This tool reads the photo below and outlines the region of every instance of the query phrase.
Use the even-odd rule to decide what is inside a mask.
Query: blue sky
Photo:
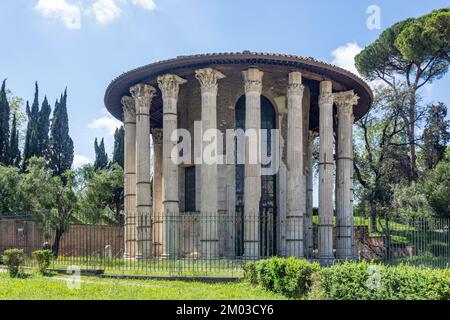
[[[247,50],[293,54],[312,57],[352,69],[352,59],[359,49],[375,40],[383,29],[404,18],[419,16],[437,8],[448,6],[448,1],[432,1],[326,0],[308,1],[281,0],[275,1],[253,0],[1,0],[0,5],[0,79],[8,78],[7,86],[17,95],[27,100],[33,100],[34,81],[39,81],[42,100],[44,93],[53,104],[67,85],[69,97],[68,106],[70,125],[70,132],[75,144],[76,166],[94,158],[93,143],[95,137],[105,137],[107,150],[111,154],[113,129],[118,123],[109,116],[103,104],[104,91],[111,80],[123,72],[141,65],[176,56],[198,53]],[[425,101],[442,101],[450,105],[449,75],[422,90]],[[370,29],[365,25],[369,15],[366,11],[370,5],[377,5],[381,11],[381,29]]]

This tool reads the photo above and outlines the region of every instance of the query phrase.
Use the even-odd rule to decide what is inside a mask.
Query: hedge
[[[292,298],[299,298],[305,296],[309,291],[312,285],[312,275],[320,269],[320,265],[316,263],[312,263],[305,260],[300,260],[292,257],[287,259],[281,258],[274,258],[247,263],[244,268],[244,275],[247,280],[253,283],[257,283],[266,289],[278,293],[280,293]]]
[[[244,267],[244,276],[250,282],[261,286],[268,290],[293,298],[316,298],[315,293],[310,291],[313,286],[320,293],[319,297],[324,299],[341,300],[450,300],[450,269],[443,269],[419,268],[407,265],[389,266],[374,264],[367,262],[350,262],[338,263],[326,268],[320,268],[319,264],[293,258],[273,258],[247,263]]]
[[[419,268],[406,265],[392,266],[376,265],[365,262],[344,262],[346,263],[336,264],[330,267],[321,269],[319,273],[319,278],[320,284],[323,288],[327,298],[337,300],[450,300],[450,269],[445,270],[425,268]]]

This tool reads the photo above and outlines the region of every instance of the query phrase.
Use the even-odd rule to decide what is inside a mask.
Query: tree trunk
[[[415,98],[415,91],[411,92],[410,100],[408,126],[407,135],[408,133],[408,146],[409,150],[408,152],[410,164],[410,180],[416,180],[417,176],[417,160],[415,146],[415,113],[416,115],[415,109],[416,105]]]
[[[55,258],[57,258],[59,253],[60,244],[60,240],[64,232],[63,228],[57,227],[55,231],[55,238],[54,242],[52,246],[52,251]]]

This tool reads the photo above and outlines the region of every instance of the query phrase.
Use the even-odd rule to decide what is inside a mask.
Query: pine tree
[[[0,164],[7,164],[8,160],[9,131],[10,109],[9,103],[7,99],[6,92],[6,78],[2,84],[0,91]]]
[[[95,152],[95,156],[96,156],[94,164],[95,169],[103,169],[107,168],[108,164],[108,158],[107,154],[105,150],[104,141],[103,137],[102,139],[99,146],[96,138],[94,144]]]
[[[39,131],[39,89],[37,81],[35,84],[35,91],[33,104],[30,109],[28,100],[26,106],[26,111],[28,118],[27,128],[26,133],[23,158],[23,170],[24,172],[28,164],[28,159],[34,156],[40,156],[38,141]]]
[[[120,165],[123,169],[124,165],[124,128],[122,125],[120,128],[116,128],[114,135],[114,144],[113,157],[112,162],[117,164]]]
[[[38,122],[37,146],[38,156],[45,157],[47,158],[48,154],[49,131],[50,125],[50,120],[51,108],[48,102],[47,97],[45,97],[38,115],[38,119],[37,124]]]
[[[11,132],[11,135],[9,145],[9,160],[8,165],[18,167],[20,166],[21,156],[19,146],[19,131],[17,128],[16,114],[14,112],[13,117]]]
[[[69,129],[67,109],[67,88],[59,100],[56,101],[51,122],[51,126],[48,153],[49,166],[53,171],[54,175],[61,175],[72,166],[74,154],[74,150],[73,141],[69,135]]]

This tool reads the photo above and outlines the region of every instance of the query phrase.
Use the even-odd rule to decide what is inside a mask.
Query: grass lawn
[[[0,273],[0,300],[111,300],[115,299],[126,300],[185,300],[189,299],[196,300],[210,299],[217,300],[250,300],[266,300],[285,299],[283,296],[266,291],[244,282],[232,283],[206,283],[182,281],[138,280],[128,280],[106,279],[91,277],[81,277],[79,289],[70,289],[67,282],[67,277],[56,276],[52,277],[44,277],[35,275],[22,279],[11,279],[6,273]]]

